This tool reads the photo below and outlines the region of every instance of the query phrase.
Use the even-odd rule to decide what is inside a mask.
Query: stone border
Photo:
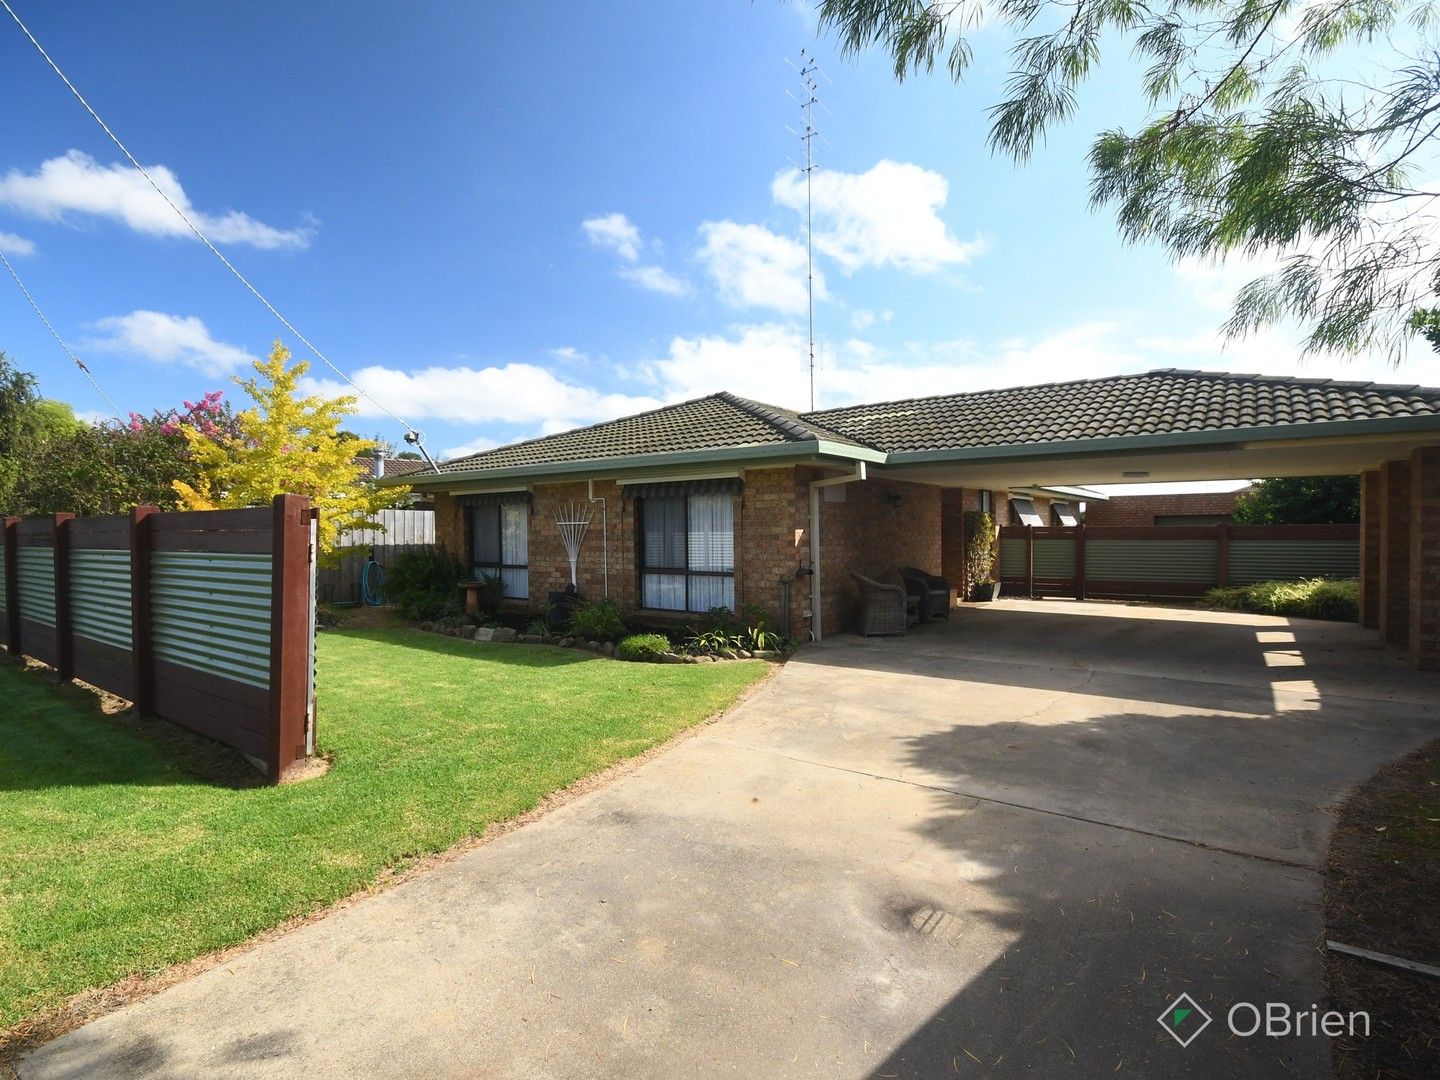
[[[559,637],[521,633],[509,627],[443,627],[431,622],[421,622],[414,627],[422,631],[482,643],[539,644],[581,650],[624,662],[682,664],[711,663],[755,659],[774,662],[783,662],[789,659],[794,651],[766,650],[753,651],[741,649],[730,651],[720,655],[667,652],[632,658],[615,656],[616,643],[608,642],[590,641],[570,636]]]

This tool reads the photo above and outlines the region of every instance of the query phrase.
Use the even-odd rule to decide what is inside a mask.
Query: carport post
[[[1085,601],[1086,584],[1085,551],[1086,525],[1082,522],[1075,527],[1074,581],[1075,587],[1075,599]]]
[[[1410,541],[1409,569],[1410,573],[1408,641],[1411,662],[1414,667],[1427,670],[1440,669],[1440,445],[1413,450],[1411,458]]]
[[[1381,550],[1380,544],[1381,524],[1381,475],[1379,470],[1367,470],[1361,476],[1360,583],[1360,625],[1375,629],[1379,624],[1379,609]]]
[[[1407,644],[1409,627],[1410,551],[1411,466],[1408,460],[1385,461],[1381,469],[1380,571],[1378,613],[1378,625],[1382,642],[1403,648]]]

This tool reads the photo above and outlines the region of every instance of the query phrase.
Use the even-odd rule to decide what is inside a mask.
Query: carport
[[[1413,667],[1440,669],[1440,388],[1166,369],[1134,375],[857,406],[817,413],[816,417],[887,451],[881,476],[942,487],[942,558],[946,576],[958,581],[963,560],[963,512],[981,507],[981,492],[1080,485],[1294,476],[1356,475],[1362,479],[1361,558],[1362,626],[1375,629],[1386,644],[1406,651]]]

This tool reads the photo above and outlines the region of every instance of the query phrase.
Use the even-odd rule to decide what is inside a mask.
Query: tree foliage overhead
[[[377,526],[374,517],[379,510],[402,503],[409,488],[377,488],[369,480],[370,466],[363,460],[373,454],[375,444],[342,431],[341,424],[354,411],[355,397],[326,398],[300,394],[299,383],[310,367],[306,361],[289,364],[290,354],[277,339],[267,359],[255,362],[255,377],[236,381],[257,404],[235,416],[235,431],[213,438],[188,426],[181,430],[199,472],[195,482],[176,481],[175,486],[183,508],[196,510],[268,505],[276,494],[306,494],[319,512],[317,533],[320,551],[327,556],[339,550],[342,531]]]
[[[1012,71],[1003,99],[991,109],[990,147],[1024,162],[1051,127],[1075,116],[1078,90],[1101,62],[1101,48],[1123,47],[1140,62],[1139,90],[1150,114],[1135,132],[1112,129],[1097,136],[1089,156],[1092,202],[1114,210],[1122,237],[1161,243],[1177,257],[1265,256],[1280,259],[1279,267],[1240,291],[1226,330],[1235,335],[1291,317],[1304,328],[1306,351],[1359,352],[1382,347],[1395,359],[1416,334],[1440,349],[1440,229],[1431,210],[1440,188],[1435,136],[1440,129],[1440,53],[1428,0],[1048,0],[821,0],[820,21],[851,52],[879,46],[892,56],[897,77],[930,70],[942,60],[957,81],[973,61],[970,33],[982,18],[1010,30]]]
[[[1257,481],[1251,489],[1240,496],[1232,518],[1235,524],[1250,525],[1291,524],[1333,524],[1358,522],[1360,514],[1360,487],[1358,477],[1350,476],[1329,477],[1277,478]]]

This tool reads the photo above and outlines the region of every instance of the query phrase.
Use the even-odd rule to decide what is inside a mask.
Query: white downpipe
[[[839,476],[809,482],[809,504],[811,568],[811,620],[810,635],[812,640],[818,642],[822,640],[821,599],[821,566],[820,489],[865,480],[867,467],[865,461],[855,461],[855,472]]]
[[[604,596],[608,598],[608,505],[604,497],[597,498],[594,494],[593,479],[588,479],[587,484],[587,492],[589,503],[600,502],[602,507],[602,568]]]

